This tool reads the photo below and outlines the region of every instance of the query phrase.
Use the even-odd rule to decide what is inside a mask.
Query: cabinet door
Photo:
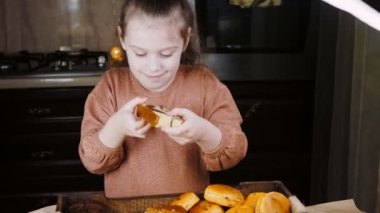
[[[0,117],[2,118],[2,122],[0,122],[0,132],[10,133],[15,134],[45,132],[56,132],[79,131],[81,121],[83,114],[84,103],[91,88],[71,88],[65,89],[58,88],[54,89],[38,89],[4,90],[0,90]]]
[[[2,136],[0,143],[0,165],[4,172],[0,173],[0,195],[15,194],[23,195],[27,193],[35,194],[49,192],[101,190],[103,186],[103,177],[90,174],[84,167],[79,159],[78,150],[80,139],[80,129],[85,101],[92,88],[88,87],[79,88],[57,88],[35,89],[5,90],[0,90],[0,132]]]
[[[241,161],[237,166],[225,171],[212,173],[212,182],[229,182],[233,184],[244,181],[275,180],[283,181],[286,186],[294,193],[307,199],[309,190],[310,168],[311,163],[310,158],[312,140],[311,136],[312,130],[312,105],[313,95],[312,82],[230,82],[226,82],[234,98],[243,118],[242,128],[248,138],[249,146],[246,158]]]

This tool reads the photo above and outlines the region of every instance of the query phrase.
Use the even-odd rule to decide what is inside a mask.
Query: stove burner
[[[83,49],[78,51],[62,51],[60,50],[53,53],[49,53],[47,56],[47,61],[51,69],[55,71],[78,71],[87,69],[91,69],[98,68],[103,69],[106,67],[107,53],[103,52],[88,51],[87,49]]]
[[[77,51],[67,50],[60,50],[44,54],[42,53],[31,53],[27,51],[22,51],[12,54],[8,54],[0,53],[0,75],[16,75],[21,74],[25,75],[34,74],[70,72],[77,73],[99,71],[104,71],[107,67],[107,63],[108,53],[101,51],[90,51],[86,49],[82,49]]]
[[[26,51],[21,51],[16,54],[13,54],[7,55],[3,53],[0,54],[0,72],[14,72],[12,71],[19,72],[25,72],[37,69],[37,68],[41,67],[44,62],[44,54],[40,53],[30,53]]]

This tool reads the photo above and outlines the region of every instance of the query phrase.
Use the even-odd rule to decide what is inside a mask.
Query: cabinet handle
[[[261,102],[260,101],[255,103],[246,111],[246,112],[244,117],[247,118],[249,118],[252,114],[256,112],[259,107],[261,106]]]
[[[43,150],[39,151],[35,151],[31,152],[31,156],[33,160],[38,160],[52,158],[54,155],[55,154],[53,150]]]
[[[34,108],[29,108],[28,111],[29,114],[32,115],[49,115],[51,113],[51,109],[46,107],[32,107]]]

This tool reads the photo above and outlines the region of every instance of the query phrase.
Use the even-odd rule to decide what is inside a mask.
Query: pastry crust
[[[264,197],[259,198],[256,206],[255,211],[257,213],[290,213],[291,205],[289,199],[281,193],[273,191],[272,192],[266,193]]]
[[[227,185],[221,184],[211,184],[206,187],[204,194],[204,198],[208,201],[215,203],[222,206],[229,207],[233,207],[237,205],[242,204],[244,200],[244,197],[242,193],[237,189],[233,187]]]
[[[200,201],[200,199],[195,193],[191,192],[187,192],[180,195],[170,203],[170,205],[174,205],[183,207],[186,211],[188,211],[196,204]]]
[[[244,202],[244,204],[253,208],[254,210],[256,207],[257,203],[259,199],[260,198],[265,196],[267,194],[264,192],[252,192],[254,193],[250,193],[246,198]]]
[[[254,213],[255,211],[255,209],[247,205],[243,204],[242,205],[238,205],[227,210],[226,213]]]
[[[183,119],[177,116],[174,116],[168,115],[168,110],[162,106],[156,105],[139,104],[136,108],[136,116],[142,118],[153,127],[173,127],[180,126],[184,121]]]
[[[198,202],[194,207],[190,209],[189,213],[224,213],[224,209],[220,206],[214,203],[210,202],[206,200],[201,200],[203,201]]]

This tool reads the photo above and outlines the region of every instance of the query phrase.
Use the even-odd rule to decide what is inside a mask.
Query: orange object
[[[181,118],[176,116],[171,116],[167,114],[168,110],[162,106],[152,105],[139,104],[136,108],[136,113],[138,117],[142,118],[152,126],[155,127],[175,127],[180,125],[185,121]]]
[[[279,192],[271,191],[273,192],[266,193],[264,197],[259,198],[255,209],[255,213],[290,213],[291,207],[290,201],[289,200],[286,196]]]
[[[189,213],[224,213],[224,211],[222,207],[214,203],[210,202],[206,200],[201,200],[203,201],[198,202],[194,207],[190,209]]]
[[[212,184],[207,186],[205,190],[204,195],[205,200],[215,203],[222,206],[229,207],[234,207],[234,206],[242,204],[244,200],[244,197],[242,193],[237,189],[233,187],[227,185],[221,184]]]
[[[113,47],[110,52],[111,58],[115,61],[119,62],[123,61],[123,50],[119,47]]]
[[[255,209],[249,206],[242,204],[244,205],[238,205],[227,210],[226,213],[254,213],[255,211]]]
[[[196,204],[200,201],[200,198],[193,192],[187,192],[180,195],[171,202],[170,205],[174,205],[183,207],[186,211],[187,211],[193,207]]]
[[[259,198],[264,197],[266,193],[264,192],[253,192],[255,193],[250,193],[247,197],[244,202],[244,204],[253,208],[254,210],[256,207],[256,205],[259,199]]]

